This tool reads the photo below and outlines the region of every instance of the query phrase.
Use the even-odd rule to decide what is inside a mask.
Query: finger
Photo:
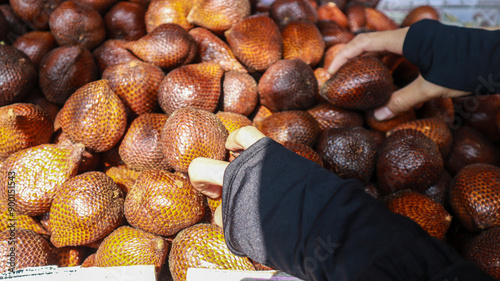
[[[421,86],[421,82],[418,80],[423,79],[421,76],[407,86],[399,90],[394,92],[391,96],[389,102],[383,107],[379,108],[374,111],[374,117],[380,121],[392,118],[399,113],[404,112],[414,107],[418,104],[426,101],[432,99],[427,93],[423,92],[424,91]]]
[[[246,126],[232,132],[228,137],[226,144],[226,148],[231,151],[245,150],[259,140],[266,136],[256,128],[252,126]]]
[[[223,227],[222,212],[222,207],[220,204],[216,209],[214,213],[214,223],[219,226],[222,227]]]
[[[398,114],[406,111],[412,108],[421,106],[425,102],[429,101],[436,98],[444,98],[465,96],[471,93],[468,92],[452,89],[440,86],[426,80],[421,75],[407,86],[393,93],[389,101],[385,106],[375,110],[374,113],[375,118],[380,121],[389,119]]]
[[[370,39],[364,34],[360,34],[348,43],[340,50],[338,52],[335,56],[328,68],[328,73],[332,74],[336,73],[338,69],[348,61],[348,60],[358,56],[364,53],[366,48],[365,44],[369,43],[366,41]]]
[[[213,198],[217,198],[221,196],[223,182],[224,172],[226,168],[229,163],[228,162],[206,158],[199,157],[193,160],[189,165],[188,172],[191,183],[195,189],[199,191],[205,195]]]
[[[328,68],[328,73],[333,74],[345,63],[349,60],[366,52],[383,52],[385,51],[397,54],[402,54],[403,45],[409,28],[401,28],[401,29],[361,34],[358,35],[339,51]]]

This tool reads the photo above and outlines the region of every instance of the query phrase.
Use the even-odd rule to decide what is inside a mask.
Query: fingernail
[[[394,117],[394,113],[387,107],[383,107],[374,111],[374,116],[378,121],[382,121]]]

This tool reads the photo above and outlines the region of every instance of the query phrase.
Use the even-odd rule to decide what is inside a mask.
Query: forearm
[[[500,92],[500,31],[489,31],[477,29],[448,26],[432,20],[423,20],[410,27],[403,46],[403,53],[408,60],[418,66],[422,75],[426,80],[443,87],[480,94],[495,93]]]
[[[476,268],[465,262],[445,244],[430,237],[415,223],[408,219],[392,213],[382,204],[365,193],[361,185],[355,180],[343,180],[314,163],[287,150],[268,138],[264,138],[246,150],[229,165],[224,176],[223,199],[223,216],[225,236],[229,248],[237,254],[248,256],[257,261],[269,265],[306,280],[399,280],[418,279],[427,280],[446,273],[459,263]]]

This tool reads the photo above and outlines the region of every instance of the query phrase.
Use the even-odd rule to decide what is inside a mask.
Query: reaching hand
[[[389,52],[402,55],[403,53],[403,46],[409,27],[400,29],[369,33],[363,33],[358,35],[341,49],[336,55],[328,69],[329,74],[333,74],[344,64],[350,59],[354,58],[366,52]]]
[[[437,98],[457,97],[468,94],[467,92],[455,90],[443,87],[430,82],[420,76],[407,86],[393,93],[388,103],[384,106],[375,110],[374,115],[376,119],[381,120],[389,119],[400,113],[404,112],[424,102]],[[386,31],[361,34],[357,36],[342,48],[337,54],[328,69],[329,73],[334,74],[345,62],[366,52],[389,52],[401,55],[403,54],[403,47],[405,38],[409,28],[407,27],[401,29]]]
[[[374,113],[374,117],[378,120],[384,120],[389,119],[400,113],[407,111],[425,102],[438,98],[442,98],[457,97],[467,95],[468,92],[461,91],[448,88],[437,85],[426,80],[420,75],[414,81],[405,87],[393,93],[388,103],[384,106],[375,110]]]
[[[229,164],[229,162],[200,157],[192,161],[188,169],[189,178],[194,188],[207,196],[214,198],[221,197],[224,174],[225,170]],[[226,148],[231,151],[238,151],[246,149],[265,136],[258,130],[254,127],[250,126],[246,126],[232,132],[228,137],[226,144]],[[222,228],[222,220],[220,206],[216,209],[214,221]]]

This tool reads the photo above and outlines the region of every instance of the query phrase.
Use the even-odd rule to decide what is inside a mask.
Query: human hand
[[[390,119],[398,114],[409,110],[425,102],[438,98],[450,98],[463,96],[470,93],[440,86],[426,80],[420,75],[411,83],[402,89],[401,89],[392,93],[391,97],[386,105],[375,110],[374,115],[375,118],[380,121]]]
[[[405,87],[393,93],[390,99],[386,105],[375,110],[374,117],[380,121],[389,119],[400,113],[404,112],[425,102],[437,98],[457,97],[466,95],[469,93],[440,86],[426,80],[420,75],[417,79]],[[329,74],[334,74],[345,62],[366,52],[389,52],[401,55],[403,54],[403,46],[409,27],[401,29],[360,34],[343,47],[337,54],[328,68]]]
[[[403,46],[409,27],[401,28],[401,29],[359,34],[342,48],[337,54],[328,68],[328,73],[333,74],[344,64],[350,59],[354,58],[367,52],[389,52],[402,55],[403,53]]]
[[[229,164],[229,162],[223,161],[200,157],[193,159],[189,166],[188,172],[191,183],[196,190],[209,197],[214,198],[221,197],[224,174],[225,170]],[[227,150],[234,151],[238,151],[246,149],[265,136],[264,134],[252,126],[247,126],[234,131],[229,135],[225,145]],[[216,210],[214,216],[214,220],[216,224],[222,227],[222,218],[221,205]]]

